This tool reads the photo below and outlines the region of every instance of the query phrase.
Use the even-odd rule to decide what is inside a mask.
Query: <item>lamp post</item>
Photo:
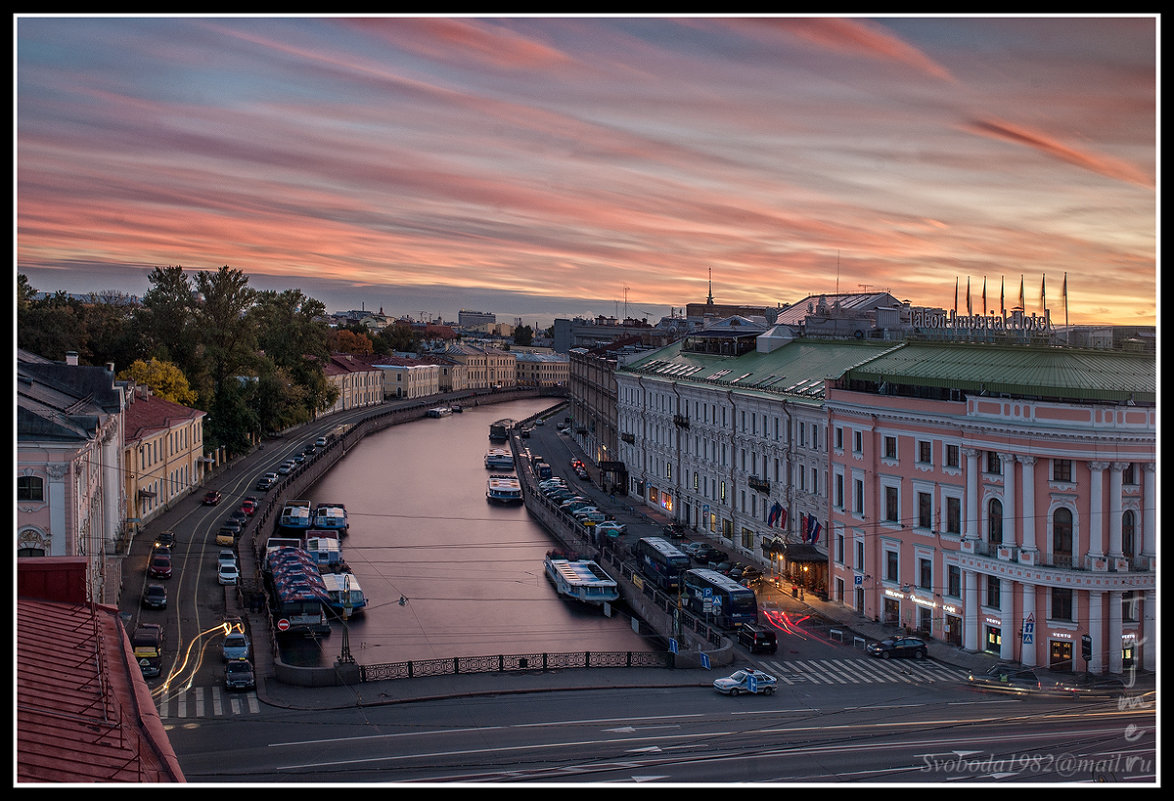
[[[343,607],[342,630],[342,641],[339,662],[345,664],[354,664],[354,659],[349,648],[349,631],[348,622],[350,613],[353,607],[351,602],[350,591],[350,578],[348,573],[344,578],[344,582],[342,595]]]

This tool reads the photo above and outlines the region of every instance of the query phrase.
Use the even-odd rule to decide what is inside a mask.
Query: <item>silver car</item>
[[[736,696],[742,693],[772,695],[777,685],[776,678],[764,672],[752,669],[743,669],[737,671],[728,677],[716,679],[713,683],[715,688],[718,692],[732,696]]]

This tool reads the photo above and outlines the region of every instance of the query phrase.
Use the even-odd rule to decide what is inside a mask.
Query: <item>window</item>
[[[854,453],[862,453],[863,449],[862,440],[862,432],[858,431],[854,431]]]
[[[918,584],[919,588],[926,590],[932,590],[932,561],[927,558],[919,558],[919,571]]]
[[[946,533],[959,534],[961,533],[960,521],[961,517],[961,499],[956,497],[948,497],[945,499],[946,511]]]
[[[837,508],[842,509],[844,504],[844,489],[843,476],[839,474],[834,474],[834,494],[833,505]]]
[[[961,597],[961,571],[959,567],[955,565],[949,565],[947,568],[947,573],[946,594],[951,597]]]
[[[1122,483],[1126,485],[1134,485],[1138,484],[1136,475],[1135,466],[1133,463],[1129,463],[1124,469],[1122,473]]]
[[[898,552],[889,550],[885,552],[885,580],[892,582],[899,582],[899,563]]]
[[[842,427],[835,427],[835,448],[842,451],[843,445],[843,431]]]
[[[993,544],[1002,544],[1003,540],[1003,508],[1000,499],[991,499],[988,504],[988,541]]]
[[[986,451],[986,473],[1000,475],[1002,472],[1002,462],[998,452],[992,451]]]
[[[1073,521],[1071,509],[1063,508],[1057,508],[1053,514],[1052,547],[1052,553],[1054,561],[1057,565],[1064,566],[1070,565],[1072,557],[1073,539]]]
[[[884,520],[888,522],[898,522],[900,516],[898,498],[898,487],[886,486],[884,489]]]
[[[929,441],[918,441],[917,445],[918,451],[918,462],[922,464],[932,464],[932,443]]]
[[[863,515],[864,511],[864,482],[860,479],[854,479],[854,508],[853,510],[856,514]]]
[[[1053,480],[1059,482],[1072,482],[1072,461],[1065,459],[1057,459],[1053,461]]]
[[[1050,619],[1061,621],[1072,621],[1073,607],[1072,590],[1068,588],[1053,587],[1051,593],[1051,604]]]
[[[1000,592],[1001,580],[996,576],[986,575],[986,606],[996,608],[1000,606]]]
[[[924,492],[917,493],[918,509],[918,526],[922,528],[928,529],[932,528],[932,493]]]
[[[897,441],[896,437],[890,436],[884,436],[884,457],[888,459],[897,459]]]
[[[1122,555],[1131,559],[1137,555],[1136,548],[1136,516],[1132,510],[1125,510],[1122,515],[1121,540],[1121,547]]]
[[[17,479],[17,501],[44,501],[44,480],[36,476],[19,476]]]
[[[952,468],[956,468],[960,467],[960,451],[959,446],[950,444],[946,446],[945,466]]]

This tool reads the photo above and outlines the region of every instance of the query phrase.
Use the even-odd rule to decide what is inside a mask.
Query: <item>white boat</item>
[[[312,528],[321,530],[334,532],[336,536],[345,536],[349,529],[348,517],[344,504],[332,502],[319,504],[314,509],[312,519]]]
[[[523,499],[521,485],[517,477],[511,474],[493,474],[488,478],[486,496],[488,501],[496,503],[522,503]]]
[[[618,585],[595,561],[575,559],[563,554],[553,551],[548,553],[545,559],[545,569],[548,579],[554,586],[559,595],[590,605],[598,605],[617,600],[620,596]]]
[[[279,531],[289,534],[300,535],[310,528],[312,516],[311,502],[307,500],[290,500],[285,503],[278,521]]]
[[[351,573],[325,573],[321,576],[330,600],[328,605],[333,612],[341,614],[345,611],[352,616],[361,612],[368,603],[356,577]]]
[[[341,546],[336,534],[331,532],[322,532],[311,530],[305,539],[304,548],[314,559],[317,565],[321,568],[337,566],[343,564]]]
[[[426,416],[432,418],[438,418],[450,416],[452,413],[452,409],[448,407],[437,407],[430,409],[426,412]]]
[[[485,467],[488,469],[512,469],[514,465],[513,457],[510,451],[503,449],[495,448],[488,451],[485,457]]]

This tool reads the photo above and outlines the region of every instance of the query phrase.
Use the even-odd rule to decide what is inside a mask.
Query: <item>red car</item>
[[[250,516],[254,515],[256,511],[256,503],[251,500],[246,500],[241,503],[240,511],[241,511]]]
[[[148,575],[153,578],[166,579],[171,578],[172,572],[172,563],[169,554],[157,550],[151,557],[148,567]]]
[[[206,493],[203,499],[203,504],[208,505],[216,505],[221,501],[222,497],[221,492],[213,490]]]

